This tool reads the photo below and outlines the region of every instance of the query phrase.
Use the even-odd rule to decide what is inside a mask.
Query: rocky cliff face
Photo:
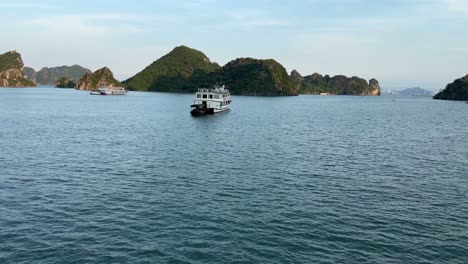
[[[300,91],[301,87],[302,87],[302,83],[304,79],[300,73],[298,71],[294,70],[293,70],[290,75],[291,80],[292,84],[296,90]]]
[[[36,77],[37,73],[33,68],[29,67],[23,67],[23,74],[26,79],[30,80],[35,83],[36,83]]]
[[[11,51],[0,55],[0,87],[34,87],[35,85],[33,82],[23,77],[23,67],[24,65],[20,54],[15,51]]]
[[[82,90],[96,90],[101,87],[118,87],[123,85],[113,77],[113,73],[106,67],[103,68],[98,70],[93,73],[88,73],[83,76],[79,81],[77,85],[77,89]]]
[[[374,79],[369,80],[369,87],[370,89],[368,94],[365,95],[380,96],[381,94],[381,89],[379,83],[376,79],[372,78]]]

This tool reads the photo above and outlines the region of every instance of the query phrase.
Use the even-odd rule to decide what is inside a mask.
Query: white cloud
[[[468,12],[468,1],[466,0],[446,0],[448,10],[450,11],[459,12],[464,12],[462,13]]]
[[[289,21],[284,20],[272,17],[264,12],[256,10],[250,10],[242,9],[239,10],[228,12],[226,14],[227,19],[231,20],[231,22],[238,26],[255,27],[283,26],[287,26],[291,24]]]
[[[54,7],[48,4],[40,3],[20,2],[15,2],[17,1],[13,2],[6,2],[0,3],[0,8],[28,8],[41,9],[45,9],[54,8]]]
[[[176,1],[175,4],[176,4],[180,7],[187,9],[199,8],[200,7],[207,5],[211,5],[217,1],[213,0],[199,0],[197,1],[190,0],[186,1]]]
[[[105,13],[103,14],[70,14],[46,16],[25,21],[24,24],[31,25],[35,25],[62,36],[70,36],[70,35],[78,37],[93,36],[104,36],[121,34],[126,33],[140,33],[145,31],[145,24],[158,23],[162,18],[121,13]]]
[[[464,46],[454,46],[452,49],[453,51],[458,53],[461,54],[468,54],[468,46],[466,45],[462,45]]]

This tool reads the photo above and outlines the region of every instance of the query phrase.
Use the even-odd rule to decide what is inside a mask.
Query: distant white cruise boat
[[[123,95],[127,92],[126,91],[124,87],[101,87],[96,91],[91,91],[90,94],[93,95]]]
[[[216,85],[211,88],[199,88],[195,95],[196,97],[192,105],[191,115],[196,116],[207,114],[212,114],[224,111],[229,109],[231,102],[231,96],[229,90],[223,85]]]

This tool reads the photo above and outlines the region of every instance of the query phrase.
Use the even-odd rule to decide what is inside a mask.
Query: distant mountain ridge
[[[419,87],[414,87],[410,88],[407,88],[403,90],[396,92],[400,95],[409,96],[432,96],[433,92],[429,91]]]
[[[21,55],[15,51],[10,51],[0,55],[0,87],[32,87],[37,86],[33,82],[25,78],[22,71],[24,66],[23,60],[21,59]]]
[[[60,78],[66,78],[74,82],[78,82],[78,80],[86,74],[91,72],[90,70],[79,65],[74,65],[70,66],[44,67],[37,72],[32,68],[28,67],[24,67],[23,71],[26,77],[30,80],[40,85],[55,85]]]

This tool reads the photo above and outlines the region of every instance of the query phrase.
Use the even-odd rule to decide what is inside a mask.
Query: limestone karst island
[[[283,65],[272,59],[237,58],[223,66],[211,61],[203,52],[184,46],[179,46],[152,63],[129,79],[120,82],[114,78],[113,74],[109,68],[105,67],[94,72],[79,65],[51,67],[44,67],[38,71],[24,65],[21,55],[16,51],[9,51],[0,56],[0,87],[35,87],[39,85],[52,85],[59,88],[74,88],[80,90],[96,90],[102,86],[114,87],[123,86],[132,91],[191,93],[195,92],[198,87],[210,85],[214,83],[225,83],[233,95],[276,96],[291,96],[303,94],[356,95],[376,96],[381,95],[381,87],[376,79],[366,80],[355,76],[349,77],[342,75],[331,76],[315,73],[304,76],[294,69],[289,75]],[[435,95],[433,99],[452,100],[468,100],[468,75],[447,85],[445,89]]]
[[[289,75],[284,67],[279,63],[272,59],[237,58],[222,66],[212,61],[203,52],[184,46],[178,46],[164,56],[158,59],[137,74],[121,83],[113,77],[111,70],[105,67],[93,73],[89,70],[78,65],[53,67],[44,67],[38,71],[28,67],[24,67],[19,53],[11,52],[1,55],[2,69],[15,70],[16,77],[2,78],[4,87],[32,87],[38,85],[52,85],[62,88],[73,88],[81,90],[95,90],[102,86],[125,86],[128,90],[141,91],[190,93],[195,92],[198,87],[220,82],[226,84],[233,95],[278,96],[288,96],[302,94],[320,94],[324,93],[338,95],[380,95],[380,87],[378,81],[373,79],[368,82],[360,77],[348,77],[341,75],[331,77],[327,75],[323,76],[317,73],[303,77],[295,70]],[[13,53],[21,63],[13,64],[5,63]]]

